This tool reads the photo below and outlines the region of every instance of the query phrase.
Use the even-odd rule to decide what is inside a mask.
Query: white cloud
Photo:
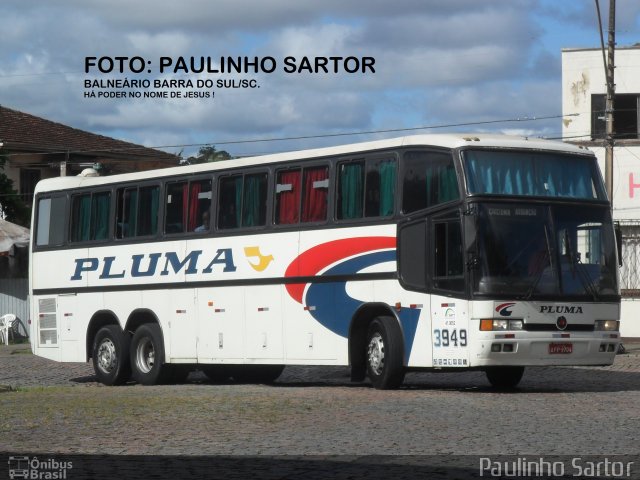
[[[597,40],[594,24],[586,26],[594,8],[583,1],[521,0],[398,0],[371,0],[367,3],[330,0],[321,2],[237,0],[186,0],[182,2],[71,0],[44,3],[19,0],[3,0],[0,11],[4,26],[0,52],[0,104],[100,133],[123,135],[127,140],[154,145],[275,136],[290,136],[410,126],[555,113],[560,107],[560,45],[552,42],[560,37],[555,24],[564,22],[573,29],[590,29],[589,34]],[[83,98],[84,56],[143,56],[155,62],[159,56],[274,56],[281,64],[283,56],[374,56],[376,74],[308,74],[228,75],[220,78],[258,78],[260,89],[216,89],[215,100],[99,100]],[[628,30],[621,35],[637,35],[640,6],[632,0],[619,0],[619,24]],[[529,123],[521,129],[555,130],[554,121]],[[202,78],[196,75],[168,75],[174,78]]]

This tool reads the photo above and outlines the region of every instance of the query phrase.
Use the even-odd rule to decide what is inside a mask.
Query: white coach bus
[[[594,155],[585,149],[561,143],[504,136],[419,135],[393,139],[106,177],[65,177],[40,181],[35,192],[30,270],[33,353],[60,362],[83,362],[92,359],[98,380],[112,386],[132,379],[146,385],[183,379],[196,367],[215,380],[274,381],[286,365],[349,365],[354,382],[368,378],[376,389],[397,388],[408,371],[426,369],[484,369],[492,386],[516,387],[527,365],[612,365],[619,342],[620,297],[617,276],[617,251],[611,212]]]

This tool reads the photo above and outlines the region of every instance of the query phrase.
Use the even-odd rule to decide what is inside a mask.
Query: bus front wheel
[[[372,384],[376,389],[397,389],[404,380],[405,371],[403,365],[402,335],[397,322],[391,317],[376,317],[369,326],[367,335],[366,354],[367,373]]]
[[[515,389],[520,382],[523,376],[525,367],[519,366],[510,366],[508,367],[488,367],[486,370],[486,376],[492,386],[497,389]]]
[[[164,364],[164,349],[161,330],[158,324],[143,324],[135,332],[131,341],[130,360],[133,378],[139,383],[145,385],[153,385],[165,382],[170,367]]]
[[[115,325],[106,325],[99,330],[94,339],[92,351],[92,357],[94,369],[97,379],[102,383],[109,386],[125,384],[129,379],[131,374],[129,358],[129,353],[130,337],[121,330],[119,326]]]

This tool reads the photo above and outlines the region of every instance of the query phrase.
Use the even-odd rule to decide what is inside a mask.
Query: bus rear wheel
[[[486,370],[486,376],[490,383],[494,388],[503,390],[516,388],[523,376],[525,367],[519,366],[511,366],[509,367],[488,367]]]
[[[127,382],[131,375],[129,356],[130,337],[121,330],[119,326],[115,325],[107,325],[99,330],[94,339],[92,351],[92,357],[94,369],[97,379],[102,383],[110,386],[123,384]]]
[[[368,329],[366,348],[366,358],[367,372],[372,385],[377,389],[394,389],[399,387],[404,380],[405,370],[403,366],[402,350],[402,335],[395,319],[391,317],[378,317],[371,322]]]
[[[164,365],[164,349],[162,335],[159,325],[155,324],[143,324],[135,332],[131,341],[130,360],[133,378],[139,383],[145,385],[153,385],[165,382],[168,378],[170,367],[169,365]]]

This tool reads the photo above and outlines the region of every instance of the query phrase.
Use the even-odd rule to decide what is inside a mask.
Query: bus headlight
[[[594,331],[618,331],[620,322],[615,320],[595,320]]]
[[[523,319],[480,319],[480,331],[495,331],[518,330],[523,330]]]

